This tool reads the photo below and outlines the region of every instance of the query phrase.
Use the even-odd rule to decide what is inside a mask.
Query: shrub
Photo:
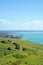
[[[8,62],[11,63],[11,61]]]
[[[11,50],[11,48],[9,47],[6,49]]]
[[[13,45],[15,45],[15,49],[18,49],[16,50],[20,49],[19,45],[14,42]]]
[[[19,50],[21,48],[18,46],[16,46],[15,49]]]
[[[15,62],[13,62],[12,65],[19,65]]]
[[[11,55],[14,57],[15,57],[15,55]]]
[[[14,41],[13,45],[18,46]]]
[[[36,50],[32,49],[32,53],[35,55],[38,55],[38,52]]]
[[[6,63],[9,64],[9,62]]]
[[[38,55],[38,53],[34,51],[33,52],[34,55]]]
[[[14,35],[11,35],[8,37],[13,38],[14,38]]]
[[[1,43],[5,43],[5,41],[1,41]]]
[[[27,50],[25,49],[27,48],[22,48],[23,51]]]
[[[27,64],[27,61],[25,61],[25,64]]]
[[[11,40],[7,40],[10,42],[11,42]]]
[[[25,58],[26,56],[22,54],[16,53],[18,54],[13,55],[13,57],[18,58]]]
[[[5,56],[8,54],[4,53]]]

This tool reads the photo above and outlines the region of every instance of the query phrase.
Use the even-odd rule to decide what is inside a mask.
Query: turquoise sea
[[[43,44],[43,31],[31,31],[33,30],[29,31],[24,30],[26,31],[21,30],[23,31],[18,30],[20,31],[17,30],[15,31],[0,31],[1,32],[6,32],[14,35],[15,36],[21,36],[26,40],[34,42],[41,44]]]
[[[19,35],[23,36],[24,39],[30,41],[38,43],[43,44],[43,32],[18,32],[18,34],[16,35],[21,36]]]

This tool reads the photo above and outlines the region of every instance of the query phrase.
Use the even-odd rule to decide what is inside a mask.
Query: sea
[[[40,44],[43,44],[43,30],[0,30],[0,34],[1,33],[5,32],[13,35],[16,36],[20,37],[20,36],[24,38],[26,40]]]

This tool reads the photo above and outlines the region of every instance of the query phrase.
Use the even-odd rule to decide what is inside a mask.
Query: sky
[[[0,30],[43,30],[43,0],[0,0]]]

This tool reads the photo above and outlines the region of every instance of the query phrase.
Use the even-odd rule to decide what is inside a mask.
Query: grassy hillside
[[[38,44],[31,42],[21,39],[10,38],[6,38],[0,37],[0,65],[43,65],[43,45]]]

